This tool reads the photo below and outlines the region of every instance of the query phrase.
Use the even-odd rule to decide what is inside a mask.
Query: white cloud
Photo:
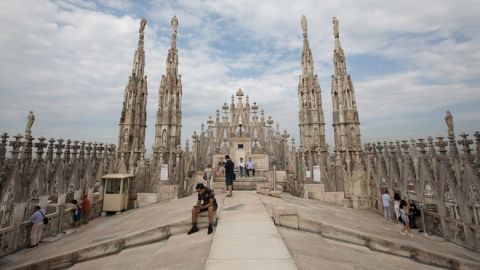
[[[452,109],[459,129],[471,132],[480,126],[476,109],[465,109],[465,104],[480,103],[479,76],[480,52],[480,24],[477,17],[480,12],[479,1],[407,1],[386,3],[382,1],[303,1],[295,3],[288,1],[151,1],[146,4],[123,1],[72,1],[5,1],[0,3],[0,59],[2,79],[0,86],[0,128],[11,133],[22,132],[28,111],[33,109],[37,116],[33,134],[54,137],[67,137],[116,143],[122,95],[131,67],[138,36],[138,24],[141,17],[148,18],[145,42],[149,90],[147,148],[152,144],[160,78],[165,71],[165,61],[170,42],[170,20],[174,14],[179,18],[178,47],[184,94],[183,141],[223,104],[239,88],[243,88],[262,108],[292,134],[298,136],[297,90],[302,41],[299,18],[305,13],[309,26],[309,40],[323,92],[322,96],[327,133],[331,145],[331,113],[330,82],[333,46],[331,16],[340,18],[341,37],[348,63],[353,56],[375,55],[403,65],[387,67],[392,70],[381,74],[369,73],[359,78],[356,68],[349,67],[355,85],[364,141],[399,136],[423,136],[443,131],[442,115],[437,119],[431,119],[446,108]]]

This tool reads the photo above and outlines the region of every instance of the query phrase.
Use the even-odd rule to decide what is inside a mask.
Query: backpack
[[[43,224],[46,225],[48,224],[49,220],[43,213],[41,210],[37,210],[42,214],[43,218]]]

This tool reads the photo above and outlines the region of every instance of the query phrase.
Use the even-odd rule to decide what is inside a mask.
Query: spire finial
[[[146,25],[147,24],[147,20],[144,18],[142,18],[140,24],[140,26],[139,33],[143,33]]]
[[[171,23],[173,33],[174,32],[178,31],[177,30],[178,22],[176,15],[172,18]]]
[[[334,35],[337,39],[339,36],[339,22],[337,18],[335,17],[333,17],[333,22],[332,20],[333,24]]]
[[[172,33],[171,49],[172,48],[176,48],[176,37],[177,33],[178,21],[176,17],[177,16],[174,16],[171,21]]]
[[[305,32],[306,34],[307,30],[307,20],[305,15],[302,15],[301,21],[301,25],[303,32]]]

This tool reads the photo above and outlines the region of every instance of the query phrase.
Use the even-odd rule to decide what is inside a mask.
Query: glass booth
[[[116,173],[112,174],[109,174],[102,177],[103,197],[103,206],[102,211],[107,212],[116,212],[120,211],[127,210],[129,190],[130,188],[130,184],[133,180],[134,175],[126,173]]]

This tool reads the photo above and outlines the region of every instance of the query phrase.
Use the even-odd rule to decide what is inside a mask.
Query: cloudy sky
[[[0,132],[24,133],[27,114],[32,109],[37,117],[32,131],[35,138],[40,136],[117,143],[118,128],[123,92],[132,68],[132,62],[138,39],[139,20],[144,16],[147,20],[145,43],[149,89],[147,149],[153,144],[156,106],[161,75],[165,72],[165,63],[171,36],[170,20],[175,14],[179,19],[178,38],[179,60],[183,83],[183,142],[239,88],[244,89],[248,95],[294,137],[298,137],[298,114],[297,91],[302,43],[300,20],[303,13],[308,17],[309,39],[321,86],[328,142],[332,144],[330,83],[334,42],[331,19],[334,15],[339,19],[342,44],[347,57],[347,65],[356,90],[363,142],[433,136],[447,133],[443,118],[446,109],[450,109],[454,116],[457,132],[472,132],[480,129],[480,4],[479,0],[369,1],[285,1],[281,0],[245,1],[234,0],[214,1],[183,0],[177,1],[127,1],[123,0],[81,1],[18,0],[0,2]]]

